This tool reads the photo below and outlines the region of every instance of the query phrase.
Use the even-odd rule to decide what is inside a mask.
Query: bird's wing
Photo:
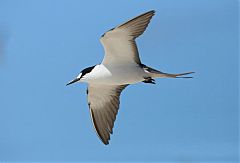
[[[141,63],[138,52],[137,46],[135,40],[135,39],[143,33],[147,27],[151,19],[155,12],[156,11],[152,10],[134,18],[110,30],[103,34],[100,40],[103,46],[105,51],[105,55],[103,60],[102,63],[106,65],[107,64],[121,64],[121,65],[125,63],[135,63],[139,64]]]
[[[122,91],[127,85],[115,85],[117,86],[111,85],[112,86],[106,85],[101,85],[89,84],[87,92],[88,96],[88,103],[92,120],[95,130],[98,136],[105,145],[109,143],[110,138],[110,134],[112,134],[112,131],[114,124],[115,119],[118,112],[120,102],[119,99],[120,95]]]

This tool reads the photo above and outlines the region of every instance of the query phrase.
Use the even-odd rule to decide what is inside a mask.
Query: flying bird
[[[145,65],[141,61],[135,39],[145,31],[151,19],[154,15],[156,11],[152,10],[136,17],[108,31],[101,36],[100,41],[104,48],[105,54],[101,63],[94,66],[83,69],[78,76],[67,84],[68,85],[78,82],[83,82],[88,83],[87,94],[89,108],[93,125],[98,136],[105,145],[109,144],[110,136],[113,132],[114,123],[119,107],[120,102],[119,98],[121,93],[128,85],[140,82],[155,84],[155,78],[192,78],[184,75],[190,74],[194,72],[189,72],[177,74],[171,74],[160,71]]]

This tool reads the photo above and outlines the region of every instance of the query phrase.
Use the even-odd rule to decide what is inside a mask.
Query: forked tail
[[[141,65],[143,69],[151,74],[151,78],[194,78],[191,76],[183,76],[186,75],[191,74],[195,72],[190,72],[175,74],[171,74],[162,72],[147,66],[143,64]]]
[[[153,78],[194,78],[191,76],[183,76],[186,75],[191,74],[195,72],[189,72],[177,74],[172,74],[160,72],[159,73],[155,73],[153,74]]]

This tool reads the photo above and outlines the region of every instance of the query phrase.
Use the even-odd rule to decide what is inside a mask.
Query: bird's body
[[[88,88],[87,92],[88,96],[88,102],[91,116],[94,127],[97,134],[104,144],[108,144],[110,139],[110,135],[112,131],[120,103],[119,98],[122,91],[125,88],[130,84],[134,84],[140,82],[155,84],[154,78],[190,78],[181,76],[193,73],[191,72],[176,74],[170,74],[162,72],[142,64],[138,52],[135,39],[143,33],[147,27],[155,11],[149,11],[110,30],[103,34],[100,40],[103,45],[105,51],[105,55],[102,63],[85,69],[81,71],[77,78],[68,83],[67,85],[77,82],[84,82],[88,83]]]
[[[150,77],[150,73],[144,71],[144,70],[140,65],[134,64],[128,64],[120,66],[121,65],[116,66],[112,65],[107,65],[99,64],[101,65],[97,65],[92,69],[91,73],[87,74],[82,78],[82,82],[86,82],[90,84],[94,84],[113,85],[117,85],[134,84],[140,82],[144,80],[144,77]]]

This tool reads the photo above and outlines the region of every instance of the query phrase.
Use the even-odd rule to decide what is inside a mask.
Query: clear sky
[[[168,161],[183,162],[187,161],[198,162],[216,161],[237,162],[239,141],[238,136],[239,121],[238,100],[238,67],[238,0],[190,0],[120,1],[41,0],[0,0],[0,41],[1,45],[0,58],[0,160],[5,161]],[[99,41],[100,36],[106,31],[127,20],[152,9],[156,10],[156,14],[153,18],[146,32],[137,39],[138,46],[142,62],[150,66],[165,72],[175,73],[195,70],[194,79],[157,79],[157,85],[141,83],[130,86],[122,92],[120,109],[115,124],[114,133],[108,146],[103,145],[94,132],[90,118],[86,95],[86,84],[77,84],[66,87],[67,82],[77,76],[82,69],[100,63],[104,54],[103,48]]]

